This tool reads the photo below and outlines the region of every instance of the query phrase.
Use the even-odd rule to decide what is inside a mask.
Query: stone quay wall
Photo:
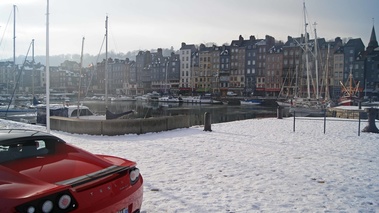
[[[185,115],[177,115],[175,116],[153,117],[149,118],[127,119],[101,120],[92,120],[73,118],[69,118],[54,116],[50,117],[50,129],[55,130],[71,133],[81,134],[96,135],[106,135],[111,136],[115,135],[136,134],[142,134],[152,132],[157,132],[171,130],[179,128],[190,128],[189,116]]]

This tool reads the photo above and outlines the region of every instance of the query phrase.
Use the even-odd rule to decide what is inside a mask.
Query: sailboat
[[[350,71],[349,77],[346,83],[344,85],[341,81],[340,83],[342,88],[341,93],[342,91],[342,94],[338,101],[338,105],[347,106],[352,106],[356,103],[358,98],[359,98],[359,83],[361,82],[356,83],[354,87],[354,82],[351,68]]]
[[[307,116],[314,117],[325,116],[325,105],[321,101],[320,94],[319,96],[318,72],[317,49],[318,48],[317,44],[317,40],[316,29],[315,32],[315,54],[314,52],[315,58],[315,80],[312,80],[316,85],[312,84],[314,88],[313,90],[313,97],[311,97],[311,82],[312,75],[310,71],[309,56],[311,52],[308,41],[308,36],[307,27],[308,25],[306,17],[306,11],[305,2],[303,2],[303,8],[305,24],[304,26],[305,34],[304,41],[305,39],[304,46],[305,61],[306,79],[306,84],[307,90],[306,97],[299,96],[291,100],[291,103],[289,111],[293,115],[302,117]]]
[[[20,118],[24,116],[30,117],[31,115],[32,117],[35,112],[35,110],[24,106],[17,106],[15,103],[16,92],[21,78],[22,73],[24,70],[25,64],[26,64],[30,49],[33,48],[33,53],[34,51],[34,38],[32,41],[30,45],[26,54],[25,59],[21,67],[21,69],[16,69],[15,51],[16,41],[16,9],[16,5],[13,5],[13,16],[14,14],[13,23],[13,63],[12,62],[13,71],[12,76],[11,76],[14,83],[14,87],[10,95],[9,102],[10,103],[6,104],[0,103],[0,117],[5,118],[12,117],[20,117]],[[6,85],[7,94],[9,89],[8,84],[10,79],[8,77],[8,73],[7,76],[7,87]]]

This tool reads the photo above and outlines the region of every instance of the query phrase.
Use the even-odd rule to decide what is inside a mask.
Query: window
[[[27,158],[46,155],[46,154],[54,152],[56,143],[60,143],[58,141],[52,140],[30,139],[26,139],[28,140],[20,140],[5,144],[0,144],[0,162],[4,162],[23,158]]]

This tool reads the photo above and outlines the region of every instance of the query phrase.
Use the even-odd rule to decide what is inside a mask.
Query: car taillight
[[[34,206],[30,206],[28,207],[26,212],[29,213],[35,213],[36,211]]]
[[[67,209],[69,206],[71,202],[71,197],[69,195],[65,194],[61,196],[58,201],[58,205],[60,209]]]
[[[65,191],[63,192],[46,196],[32,201],[16,207],[17,211],[23,213],[38,213],[36,212],[50,213],[55,212],[60,213],[64,213],[69,212],[77,208],[77,203],[76,201],[69,191]]]
[[[137,182],[140,175],[139,169],[138,168],[134,168],[134,169],[130,171],[130,175],[128,176],[130,176],[130,180],[132,185],[136,183]]]
[[[43,202],[42,207],[42,209],[41,207],[43,213],[50,213],[53,209],[54,206],[52,201],[51,200],[47,200]]]

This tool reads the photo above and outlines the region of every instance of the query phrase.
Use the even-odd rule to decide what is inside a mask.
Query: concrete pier
[[[179,115],[175,116],[154,117],[150,118],[126,119],[104,120],[90,120],[73,118],[69,118],[54,116],[50,117],[50,121],[51,129],[65,132],[81,134],[98,135],[107,135],[111,136],[113,135],[136,134],[142,134],[150,132],[157,132],[170,130],[180,128],[189,128],[190,126],[189,117],[186,115]]]

